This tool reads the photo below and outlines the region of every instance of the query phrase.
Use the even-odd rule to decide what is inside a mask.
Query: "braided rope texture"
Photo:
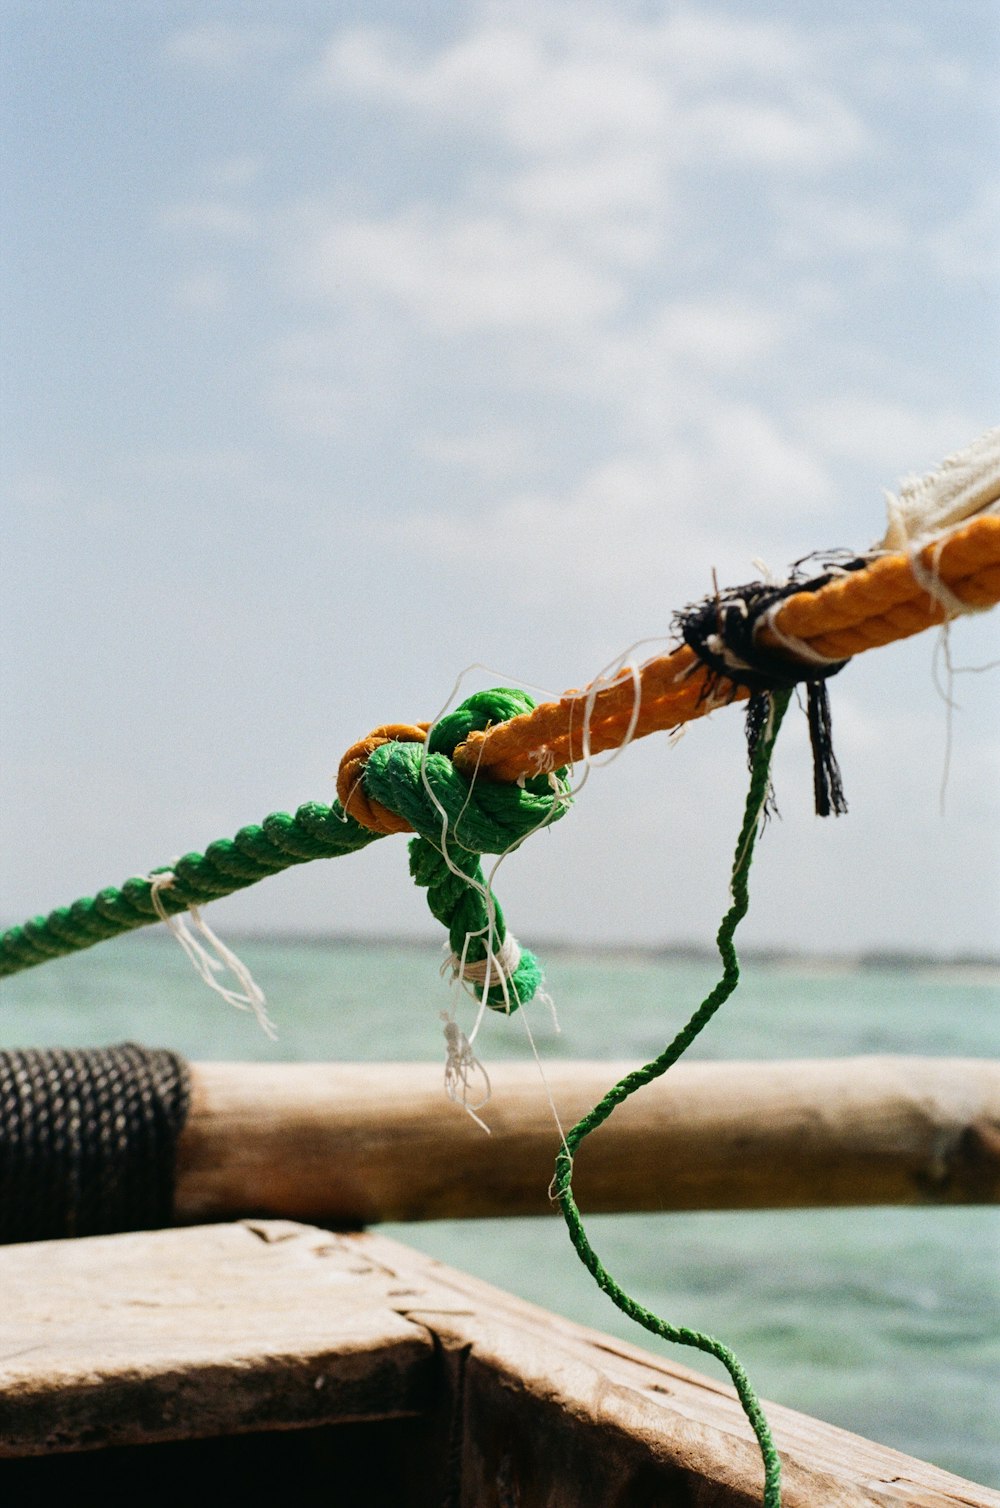
[[[176,1144],[187,1115],[190,1095],[189,1075],[185,1061],[173,1053],[128,1044],[93,1050],[9,1050],[0,1052],[0,1243],[10,1243],[158,1228],[171,1222]]]
[[[770,694],[770,714],[753,756],[749,788],[731,875],[732,903],[720,926],[716,941],[724,969],[718,982],[678,1034],[655,1059],[619,1080],[593,1109],[568,1132],[556,1160],[553,1193],[563,1213],[574,1249],[597,1283],[621,1311],[638,1324],[667,1341],[693,1347],[718,1359],[727,1369],[759,1444],[764,1467],[764,1508],[780,1508],[780,1460],[758,1398],[740,1361],[723,1343],[701,1332],[668,1323],[624,1292],[604,1266],[590,1242],[572,1192],[573,1159],[584,1139],[608,1119],[616,1107],[645,1085],[660,1077],[679,1059],[737,987],[740,973],[734,942],[735,932],[749,907],[749,876],[755,845],[768,798],[772,751],[792,693],[781,691]]]
[[[452,757],[455,746],[473,732],[531,710],[535,702],[527,693],[503,687],[473,694],[429,729],[424,743],[419,726],[406,729],[402,742],[386,737],[382,728],[346,754],[338,781],[338,790],[362,784],[364,807],[352,807],[360,820],[417,833],[409,847],[410,875],[426,892],[431,913],[448,928],[450,952],[465,963],[475,964],[500,951],[507,936],[506,918],[482,870],[481,855],[511,853],[533,832],[562,818],[571,802],[564,769],[514,785],[476,779],[476,770],[464,775],[457,770]],[[497,973],[485,993],[486,1004],[508,1014],[533,998],[543,978],[538,959],[524,949],[513,972],[504,979]],[[367,750],[360,776],[356,764],[358,748]]]
[[[473,733],[454,752],[455,763],[463,770],[476,768],[499,781],[509,781],[579,759],[586,743],[593,754],[620,746],[624,741],[672,728],[706,714],[720,705],[710,674],[687,645],[651,660],[634,672],[627,668],[608,685],[566,692],[558,702],[547,703],[502,725]],[[913,635],[944,622],[949,614],[916,578],[908,553],[896,553],[872,559],[863,568],[833,580],[818,590],[790,595],[775,614],[775,627],[783,637],[801,640],[814,654],[836,661]],[[1000,604],[1000,516],[986,513],[919,551],[918,561],[925,575],[937,580],[973,612]],[[780,653],[782,641],[763,630],[761,641]],[[725,703],[746,699],[742,688],[724,697]]]
[[[415,832],[410,848],[410,872],[418,886],[425,888],[431,913],[448,928],[452,953],[473,964],[500,950],[507,934],[504,915],[484,876],[479,857],[509,852],[537,829],[559,819],[570,805],[565,770],[514,785],[461,775],[452,761],[452,749],[472,732],[532,709],[534,701],[526,692],[497,688],[474,694],[429,730],[419,725],[393,725],[376,730],[345,754],[337,784],[346,798],[329,806],[307,802],[293,816],[277,812],[208,847],[203,855],[192,852],[152,874],[171,873],[171,884],[159,888],[157,899],[170,915],[229,895],[296,864],[356,852],[390,832]],[[160,920],[152,895],[151,877],[132,877],[120,887],[111,887],[8,930],[0,938],[0,976],[9,975]],[[542,976],[535,956],[525,950],[513,975],[489,986],[486,1003],[506,1012],[533,998]]]
[[[212,842],[203,854],[192,852],[154,873],[172,872],[175,881],[159,891],[158,900],[170,915],[233,893],[296,864],[359,851],[380,836],[348,817],[336,803],[333,807],[307,802],[293,815],[272,813],[260,824],[243,827],[233,838]],[[119,888],[110,887],[10,929],[0,936],[0,978],[158,921],[149,878],[132,877]]]
[[[595,754],[657,731],[672,728],[748,695],[744,687],[728,687],[720,698],[717,680],[686,644],[670,654],[654,658],[636,672],[626,670],[607,686],[568,692],[557,702],[536,706],[526,694],[497,690],[475,696],[433,726],[425,752],[426,725],[382,727],[348,754],[363,753],[341,771],[344,804],[305,803],[293,816],[277,813],[170,865],[175,879],[158,897],[170,914],[222,897],[297,863],[358,851],[388,830],[416,830],[440,855],[446,872],[465,867],[464,853],[502,852],[566,809],[565,797],[535,782],[541,772],[561,771],[588,750]],[[776,630],[824,657],[840,660],[944,622],[948,612],[915,577],[908,553],[880,557],[815,591],[789,596],[775,615]],[[0,936],[0,978],[157,920],[148,878],[137,877],[12,928]],[[1000,516],[982,515],[919,552],[920,568],[975,611],[1000,603]],[[461,822],[461,837],[444,858],[439,789],[450,781],[430,755],[445,753],[448,768],[465,776],[459,808],[447,811]],[[423,878],[435,868],[431,858],[413,858],[414,878],[428,886],[431,909],[452,929],[454,893],[442,872],[440,885]],[[525,804],[489,796],[522,780]],[[467,868],[464,891],[477,891],[482,871]],[[475,927],[465,928],[463,937],[490,924],[485,902]],[[421,774],[419,792],[414,781],[414,755],[401,755],[416,748]],[[486,945],[476,943],[469,961],[486,956]]]

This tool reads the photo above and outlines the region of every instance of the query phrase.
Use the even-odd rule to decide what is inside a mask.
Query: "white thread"
[[[762,613],[754,626],[753,635],[755,644],[760,632],[766,630],[792,658],[805,664],[826,667],[839,663],[838,660],[823,655],[802,639],[785,633],[777,627],[776,618],[787,598],[773,604]]]
[[[556,756],[550,746],[544,745],[531,752],[531,760],[535,767],[536,774],[548,774],[556,769]],[[518,779],[518,783],[523,788],[525,777],[521,775]]]
[[[960,674],[977,674],[1000,668],[1000,660],[972,666],[955,666],[951,654],[951,620],[947,618],[940,628],[932,659],[932,676],[935,688],[944,704],[946,711],[945,742],[939,798],[940,813],[944,817],[954,740],[954,714],[961,707],[954,695],[955,677]],[[944,659],[946,683],[942,685],[939,667],[939,657]]]
[[[267,1014],[265,997],[246,966],[216,935],[205,921],[198,906],[192,903],[186,908],[196,930],[208,946],[190,933],[185,916],[167,912],[160,892],[173,887],[177,876],[169,869],[145,877],[150,887],[150,898],[157,914],[180,944],[202,981],[236,1009],[252,1012],[264,1033],[272,1040],[276,1039],[276,1029]],[[216,976],[227,968],[239,984],[241,992],[223,985]]]
[[[642,690],[642,671],[657,658],[652,656],[637,667],[626,661],[636,650],[650,644],[662,645],[668,642],[663,636],[649,636],[632,643],[614,660],[608,663],[595,677],[587,691],[584,710],[583,757],[589,771],[595,764],[605,766],[619,757],[633,740],[641,712]],[[596,760],[590,752],[590,728],[599,692],[614,685],[627,676],[631,679],[633,687],[633,702],[630,720],[623,738],[601,761]]]
[[[940,573],[941,552],[948,539],[941,539],[930,546],[926,538],[918,538],[908,545],[907,551],[911,572],[919,586],[941,607],[948,619],[987,610],[986,606],[979,606],[967,603],[957,596],[941,578]],[[925,548],[930,548],[931,562],[929,566],[920,559]]]
[[[460,1104],[465,1111],[487,1134],[491,1134],[489,1127],[476,1112],[488,1103],[493,1092],[487,1070],[473,1052],[471,1043],[452,1015],[443,1010],[441,1017],[445,1024],[446,1057],[444,1082],[446,1095],[452,1103]],[[482,1095],[470,1103],[473,1078],[477,1073],[482,1077]]]
[[[672,679],[672,684],[678,684],[682,683],[703,668],[703,662],[694,655],[693,658],[676,673]]]
[[[516,938],[509,931],[498,952],[490,952],[487,957],[477,962],[470,963],[452,952],[446,961],[445,968],[451,967],[454,976],[466,984],[483,985],[487,983],[493,970],[502,979],[509,980],[514,974],[521,960],[521,950]]]
[[[729,670],[746,671],[752,671],[754,667],[735,653],[722,636],[718,633],[707,635],[705,641],[706,648],[724,663]],[[735,601],[728,606],[739,604]],[[743,616],[747,616],[744,607]]]
[[[769,586],[781,586],[784,582],[773,572],[771,568],[765,561],[758,557],[751,557],[751,563],[757,570],[764,583]]]
[[[520,1014],[523,1027],[528,1040],[555,1125],[557,1129],[563,1150],[569,1155],[564,1129],[557,1109],[549,1082],[538,1050],[525,1007],[522,1006]],[[534,998],[550,1005],[555,1020],[555,1010],[554,1003],[548,995],[539,990]],[[558,1022],[554,1021],[558,1032]]]

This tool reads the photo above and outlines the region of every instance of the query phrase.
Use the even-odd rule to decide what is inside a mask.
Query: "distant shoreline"
[[[901,949],[860,949],[854,952],[809,953],[767,946],[749,945],[738,951],[745,962],[786,970],[834,974],[861,971],[896,971],[996,975],[1000,982],[1000,954],[966,952],[938,953]],[[640,942],[612,943],[577,942],[563,938],[532,939],[532,950],[543,956],[564,956],[653,962],[664,961],[717,964],[719,955],[713,947],[691,943],[645,944]],[[226,941],[235,947],[249,943],[275,946],[372,948],[383,947],[426,952],[428,945],[434,946],[435,939],[413,934],[390,935],[343,932],[321,933],[243,930],[226,932]],[[153,940],[161,935],[156,929],[138,929],[132,936]]]

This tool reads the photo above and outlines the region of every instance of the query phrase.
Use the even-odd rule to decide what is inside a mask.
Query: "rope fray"
[[[204,919],[198,906],[192,902],[187,908],[188,915],[203,942],[189,930],[187,916],[167,913],[161,892],[170,889],[177,881],[172,869],[149,874],[150,899],[157,914],[181,946],[202,982],[237,1009],[253,1013],[261,1029],[270,1040],[276,1040],[277,1032],[266,1011],[266,998],[245,964],[218,937]],[[239,991],[225,985],[216,977],[226,970],[230,971],[239,986]]]
[[[476,1056],[470,1041],[453,1016],[446,1011],[441,1011],[440,1016],[444,1024],[446,1055],[444,1083],[447,1097],[451,1102],[461,1106],[474,1122],[487,1134],[491,1134],[490,1127],[476,1112],[485,1107],[492,1097],[492,1087],[487,1069]]]
[[[947,539],[960,525],[975,517],[1000,516],[1000,427],[989,430],[969,447],[948,457],[937,470],[921,478],[909,478],[902,483],[898,497],[887,492],[888,528],[876,550],[906,552],[912,576],[929,598],[941,608],[946,620],[987,609],[989,603],[971,603],[942,579],[942,552]]]
[[[908,478],[901,484],[898,496],[887,492],[888,527],[883,538],[874,549],[879,552],[912,552],[949,533],[972,518],[1000,513],[1000,426],[992,428],[966,448],[947,457],[936,470],[920,478]]]
[[[442,974],[450,969],[454,978],[467,985],[489,988],[511,979],[521,962],[522,954],[520,946],[516,938],[509,931],[496,952],[492,951],[492,944],[483,960],[471,962],[466,958],[451,952],[442,967]],[[478,999],[480,991],[474,991]]]

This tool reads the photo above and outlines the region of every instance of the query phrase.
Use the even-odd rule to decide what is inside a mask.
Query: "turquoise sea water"
[[[670,1320],[710,1331],[734,1347],[763,1395],[880,1440],[993,1487],[1000,1487],[1000,1432],[995,1424],[1000,1383],[1000,1217],[995,1210],[947,1208],[718,1213],[594,1218],[589,1224],[596,1249],[626,1288]],[[199,983],[177,945],[159,931],[115,941],[5,981],[0,996],[0,1046],[96,1045],[127,1039],[174,1048],[193,1059],[372,1060],[442,1058],[439,1012],[450,999],[433,942],[421,947],[355,942],[240,941],[238,950],[267,994],[280,1039],[269,1043],[250,1016],[230,1009]],[[1000,1044],[1000,984],[995,973],[894,968],[850,970],[750,962],[740,989],[691,1052],[703,1058],[793,1058],[882,1053],[994,1057]],[[544,961],[563,1030],[557,1035],[545,1008],[534,1006],[530,1017],[542,1056],[642,1060],[658,1052],[716,977],[710,963],[553,950]],[[644,1345],[646,1341],[592,1285],[556,1217],[492,1222],[450,1222],[387,1228],[395,1237],[551,1308]],[[477,1045],[485,1061],[529,1057],[530,1049],[519,1021],[490,1016]],[[707,1359],[677,1350],[677,1358],[703,1368]]]

